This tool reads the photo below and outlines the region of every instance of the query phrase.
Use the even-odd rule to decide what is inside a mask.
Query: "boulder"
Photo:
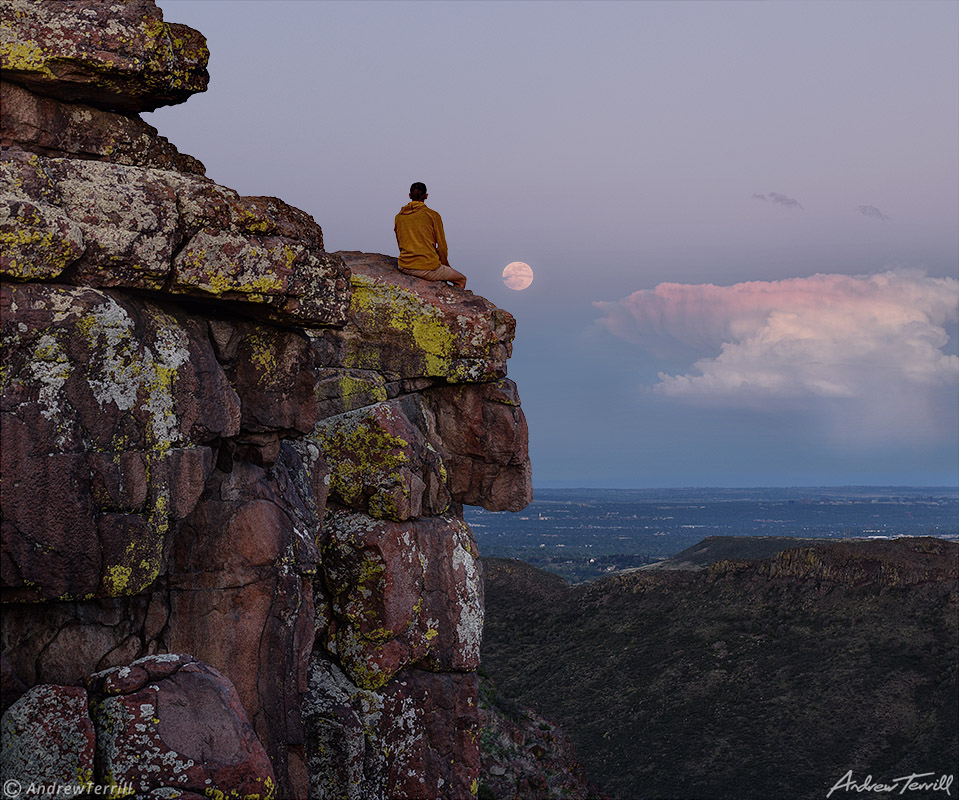
[[[88,679],[96,731],[97,768],[109,785],[129,786],[140,795],[151,791],[151,796],[177,796],[157,790],[173,790],[205,796],[239,796],[260,800],[275,797],[276,783],[269,758],[257,738],[233,686],[223,674],[187,655],[149,656],[130,665],[95,674]]]
[[[444,283],[427,281],[398,272],[396,259],[387,256],[354,252],[339,252],[352,275],[352,295],[347,326],[340,331],[320,331],[315,336],[318,363],[340,365],[352,369],[373,370],[385,376],[387,380],[429,378],[451,383],[486,381],[504,378],[516,322],[510,314],[469,291],[451,288]]]
[[[204,36],[183,24],[167,24],[153,0],[127,0],[121,3],[104,4],[87,0],[3,0],[0,27],[0,66],[6,80],[19,84],[37,93],[70,102],[86,103],[106,110],[128,112],[152,111],[161,106],[182,103],[194,93],[205,91],[210,77],[206,69],[209,55]]]
[[[404,523],[381,521],[347,511],[332,511],[324,522],[323,587],[331,602],[331,623],[326,631],[325,644],[355,684],[366,689],[379,689],[388,684],[399,670],[414,664],[439,671],[472,671],[478,667],[483,615],[482,578],[473,533],[461,520],[451,517],[432,517]]]
[[[0,80],[0,144],[4,149],[14,147],[48,157],[65,157],[106,161],[121,164],[150,167],[200,175],[206,173],[203,164],[191,156],[180,153],[165,137],[159,136],[157,130],[136,116],[102,110],[90,105],[62,101],[34,93],[24,87]]]
[[[443,514],[449,506],[450,496],[445,484],[447,474],[442,459],[435,448],[406,414],[407,407],[421,405],[416,399],[382,402],[320,421],[309,435],[309,440],[317,444],[330,468],[330,495],[338,503],[376,518],[401,521],[427,515]]]
[[[166,178],[167,173],[123,165],[71,159],[50,159],[17,151],[8,151],[0,162],[0,188],[9,203],[29,203],[37,208],[34,239],[42,232],[51,238],[57,234],[56,222],[63,216],[77,227],[82,237],[76,258],[62,263],[59,271],[45,275],[5,273],[11,277],[37,279],[63,279],[68,266],[73,276],[69,282],[98,287],[118,286],[143,289],[161,289],[169,276],[172,258],[183,237],[176,190]]]
[[[3,779],[17,782],[25,788],[33,784],[54,789],[59,785],[76,786],[93,780],[96,737],[93,723],[88,713],[88,699],[85,689],[74,686],[38,685],[30,689],[2,715],[2,753],[0,763]],[[6,784],[4,794],[8,794]]]
[[[0,212],[0,242],[12,245],[3,266],[5,276],[22,280],[53,280],[88,286],[139,289],[245,304],[249,314],[309,325],[342,325],[349,303],[348,271],[339,257],[323,252],[322,230],[309,215],[274,198],[242,197],[205,179],[163,170],[76,159],[53,159],[10,150],[0,160]],[[16,219],[25,215],[30,225],[22,234]],[[37,250],[43,255],[41,267],[33,264],[31,256]],[[66,234],[70,244],[59,244]]]
[[[16,280],[52,280],[62,274],[67,267],[79,260],[86,248],[81,227],[55,206],[7,194],[0,194],[0,243],[3,249],[0,253],[0,274]]]
[[[169,290],[175,293],[205,296],[254,304],[262,304],[271,316],[304,324],[338,324],[342,320],[348,296],[345,268],[338,257],[321,252],[321,246],[270,233],[252,236],[230,230],[207,227],[198,232],[177,255],[173,264],[173,281]],[[298,211],[278,201],[266,207],[278,216]]]

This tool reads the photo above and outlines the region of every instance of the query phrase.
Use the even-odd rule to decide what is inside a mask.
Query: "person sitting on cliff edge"
[[[449,281],[457,288],[466,288],[466,276],[449,266],[447,246],[440,214],[424,205],[428,195],[425,183],[416,182],[411,185],[409,193],[410,202],[402,208],[395,218],[394,230],[400,252],[398,263],[399,270],[406,274],[432,281]]]

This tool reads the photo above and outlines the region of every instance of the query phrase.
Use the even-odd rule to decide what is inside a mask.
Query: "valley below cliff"
[[[635,571],[576,586],[516,560],[484,559],[487,613],[481,665],[504,693],[565,729],[590,781],[619,800],[821,798],[850,771],[857,785],[871,775],[874,782],[915,774],[953,775],[959,759],[959,605],[959,544],[932,538],[905,538],[888,541],[796,543],[771,556],[719,560],[695,570]],[[940,791],[909,791],[911,797],[946,796]],[[748,544],[733,542],[741,557]],[[713,551],[729,550],[712,541]]]

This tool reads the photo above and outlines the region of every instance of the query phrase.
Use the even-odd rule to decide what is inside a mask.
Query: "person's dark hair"
[[[409,194],[412,201],[423,201],[427,195],[427,188],[425,184],[421,182],[415,182],[411,185]]]

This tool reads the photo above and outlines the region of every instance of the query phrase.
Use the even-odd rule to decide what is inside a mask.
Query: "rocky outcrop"
[[[23,787],[43,787],[41,794],[78,793],[81,788],[116,786],[127,794],[149,792],[151,797],[243,796],[253,798],[274,797],[276,787],[269,759],[249,723],[232,684],[215,669],[185,656],[153,656],[87,677],[85,687],[40,685],[28,690],[3,716],[2,775]],[[5,785],[8,796],[19,794]]]
[[[91,105],[61,102],[5,81],[0,86],[0,146],[9,147],[18,145],[26,147],[32,152],[47,156],[109,161],[120,164],[151,167],[201,175],[206,172],[202,163],[188,155],[182,154],[151,126],[138,117],[103,110]]]
[[[515,324],[511,315],[469,292],[404,276],[388,256],[325,252],[321,228],[309,215],[272,197],[245,197],[204,177],[202,165],[159,137],[135,112],[182,100],[207,85],[205,45],[197,31],[166,23],[151,1],[112,3],[2,1],[3,152],[0,158],[0,260],[2,327],[2,627],[4,724],[17,732],[3,768],[45,782],[89,775],[151,796],[202,795],[213,786],[225,796],[459,798],[475,794],[479,772],[477,668],[483,617],[482,578],[473,535],[462,519],[463,503],[517,511],[531,499],[527,431],[515,385],[505,377]]]
[[[166,23],[152,0],[129,0],[112,4],[78,3],[73,0],[5,0],[0,36],[0,65],[5,79],[65,102],[82,102],[113,111],[139,112],[185,101],[190,95],[206,89],[209,77],[206,67],[209,55],[204,36],[185,25]]]
[[[15,280],[55,281],[77,286],[139,290],[191,297],[203,302],[216,300],[247,305],[243,313],[282,322],[315,325],[342,325],[350,299],[348,273],[342,260],[324,252],[321,229],[308,215],[274,198],[244,197],[197,176],[158,169],[87,160],[42,157],[17,148],[8,149],[0,166],[0,238],[4,245],[0,274]]]

